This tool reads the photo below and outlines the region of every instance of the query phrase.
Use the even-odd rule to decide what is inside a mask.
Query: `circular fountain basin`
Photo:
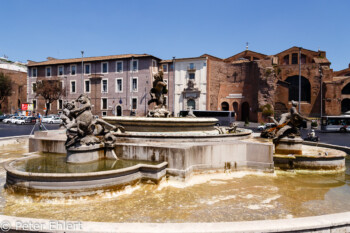
[[[90,191],[110,189],[118,189],[126,185],[133,184],[143,180],[151,180],[157,183],[165,174],[166,162],[158,163],[146,161],[116,160],[110,160],[106,159],[83,164],[72,164],[66,163],[66,155],[44,155],[34,154],[30,156],[6,163],[4,167],[7,173],[6,184],[7,188],[15,191],[28,193],[36,195],[38,192],[45,191],[77,192],[77,194],[88,195],[86,192]]]
[[[111,124],[115,125],[119,124],[123,126],[127,132],[183,132],[194,131],[209,132],[216,131],[214,127],[219,121],[215,118],[187,118],[183,117],[175,118],[162,118],[140,117],[123,117],[107,116],[102,119]]]

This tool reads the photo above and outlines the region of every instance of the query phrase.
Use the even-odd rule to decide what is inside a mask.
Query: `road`
[[[34,124],[27,125],[23,125],[5,124],[1,122],[0,123],[0,137],[6,137],[15,136],[28,135],[30,134],[34,126]],[[57,129],[59,128],[59,124],[44,124],[45,127],[49,130]],[[39,125],[36,125],[34,131],[40,130],[39,129]]]
[[[0,137],[18,136],[23,135],[29,135],[32,130],[34,126],[35,125],[22,125],[4,124],[0,121]],[[316,130],[316,135],[319,136],[321,142],[338,145],[345,146],[349,146],[350,148],[350,133],[326,133]],[[49,130],[58,129],[60,125],[56,124],[45,124],[45,127]],[[255,132],[259,132],[256,126],[260,124],[251,124],[250,127],[246,127],[250,129],[251,129]],[[303,139],[305,136],[306,138],[307,133],[311,131],[309,130],[303,130],[301,131]],[[39,130],[37,125],[36,124],[35,131]],[[238,127],[243,127],[243,122],[240,126]]]

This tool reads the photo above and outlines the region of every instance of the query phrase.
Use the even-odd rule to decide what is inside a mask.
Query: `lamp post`
[[[299,47],[299,99],[298,110],[300,114],[301,106],[301,49],[303,48]]]
[[[81,51],[82,57],[82,65],[81,80],[82,84],[81,85],[81,93],[83,93],[84,83],[83,72],[84,74],[83,60],[84,56],[83,58],[84,54],[84,51]]]
[[[319,66],[320,80],[320,116],[322,119],[323,109],[323,71],[321,66]]]
[[[175,56],[173,56],[173,101],[172,106],[173,104],[172,108],[173,106],[173,113],[175,117],[175,86],[176,88],[175,83]]]

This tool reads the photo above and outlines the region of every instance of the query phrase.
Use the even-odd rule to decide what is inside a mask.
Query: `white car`
[[[276,127],[276,124],[274,123],[267,123],[263,125],[259,125],[258,128],[258,130],[262,131],[268,128]]]
[[[58,117],[53,117],[55,118],[51,118],[48,123],[53,124],[61,124],[62,123],[62,119]]]
[[[48,115],[50,116],[43,116],[41,122],[44,123],[51,123],[52,122],[55,117],[56,119],[56,116],[52,115]]]
[[[14,121],[22,117],[18,116],[11,116],[13,117],[4,120],[3,122],[9,124],[10,123],[14,123]]]
[[[27,117],[23,116],[25,117],[20,117],[12,122],[12,123],[17,124],[25,124],[25,121]]]

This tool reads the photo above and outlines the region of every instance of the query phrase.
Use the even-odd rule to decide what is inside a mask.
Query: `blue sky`
[[[324,1],[320,0],[286,1],[260,1],[188,0],[159,1],[141,0],[126,1],[108,0],[93,1],[87,0],[29,0],[18,0],[14,1],[0,0],[2,17],[1,23],[0,56],[6,55],[12,60],[27,61],[25,60],[43,61],[49,56],[57,58],[72,58],[81,56],[80,51],[85,50],[85,56],[96,56],[133,53],[149,53],[162,59],[199,56],[206,53],[222,58],[226,58],[244,50],[247,41],[251,50],[266,54],[274,54],[294,46],[299,46],[313,50],[325,50],[334,70],[346,69],[350,61],[350,1]]]

